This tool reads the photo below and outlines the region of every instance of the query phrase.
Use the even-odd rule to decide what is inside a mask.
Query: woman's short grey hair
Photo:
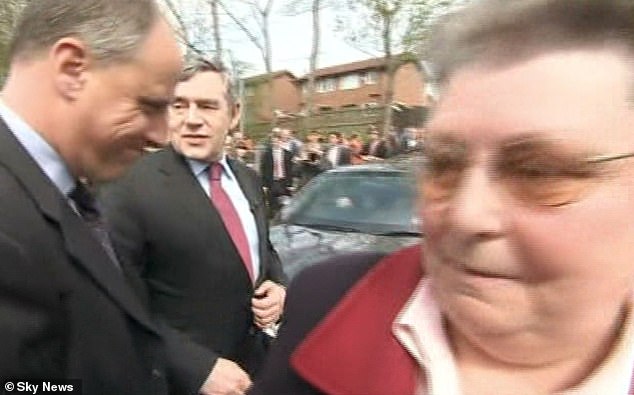
[[[24,9],[13,33],[10,49],[11,60],[22,59],[32,59],[40,56],[56,42],[65,37],[76,37],[86,44],[93,59],[100,64],[106,64],[114,62],[124,62],[133,59],[159,17],[160,13],[154,0],[31,0]]]
[[[480,62],[491,63],[496,65],[524,60],[540,53],[557,50],[612,46],[619,46],[634,54],[634,1],[627,0],[479,0],[472,5],[448,17],[439,24],[430,47],[429,56],[433,66],[436,81],[442,84],[458,69],[465,65]]]

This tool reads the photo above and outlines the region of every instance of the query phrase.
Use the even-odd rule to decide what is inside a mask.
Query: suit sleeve
[[[297,275],[288,289],[288,293],[285,314],[285,321],[280,330],[279,335],[266,359],[261,372],[257,376],[249,395],[291,394],[296,395],[316,395],[321,393],[299,376],[291,365],[290,360],[293,353],[298,346],[331,309],[335,306],[353,284],[361,277],[377,262],[382,258],[383,254],[365,253],[336,257],[307,268]]]
[[[267,273],[267,279],[269,279],[276,283],[280,284],[286,287],[288,283],[288,279],[282,268],[281,261],[276,251],[271,242],[267,238],[267,248],[269,256],[269,265]]]
[[[128,280],[149,310],[149,298],[147,286],[141,277],[146,261],[143,212],[139,206],[132,179],[126,178],[110,184],[100,190],[100,201],[105,212],[115,250]],[[184,334],[171,327],[159,317],[154,316],[153,318],[161,333],[166,347],[166,354],[168,362],[168,373],[170,385],[173,393],[184,394],[198,394],[200,388],[208,376],[218,357],[216,353],[209,349],[192,341]]]
[[[132,185],[133,181],[129,179],[122,179],[102,187],[99,191],[99,201],[104,212],[111,240],[124,273],[137,293],[146,305],[150,305],[147,286],[141,279],[146,259],[145,252],[144,226],[142,219],[142,213],[136,203],[136,194]]]
[[[0,349],[2,353],[0,360],[0,379],[12,377],[62,377],[64,364],[61,345],[59,341],[63,338],[58,321],[56,325],[56,317],[60,317],[62,312],[56,304],[59,299],[51,285],[50,277],[43,272],[44,268],[36,266],[30,261],[20,245],[0,233]]]

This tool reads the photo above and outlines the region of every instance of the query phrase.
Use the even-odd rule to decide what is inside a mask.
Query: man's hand
[[[200,394],[205,395],[241,395],[245,394],[247,389],[252,385],[251,380],[246,372],[245,372],[235,363],[226,359],[218,358],[209,376],[200,390]]]
[[[267,280],[260,285],[255,291],[255,296],[252,300],[252,309],[254,316],[255,324],[262,329],[274,324],[280,319],[283,311],[285,301],[286,291],[284,287],[269,280]]]

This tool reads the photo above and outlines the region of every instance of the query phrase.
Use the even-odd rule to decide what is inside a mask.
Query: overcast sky
[[[312,35],[312,17],[310,13],[294,16],[285,16],[280,11],[282,1],[277,1],[270,23],[272,42],[273,70],[288,70],[298,76],[303,75],[308,72]],[[336,9],[327,8],[322,11],[321,18],[322,22],[321,45],[318,67],[324,67],[373,57],[373,55],[359,51],[344,42],[342,33],[335,31],[335,23]],[[228,16],[221,14],[221,24],[225,27],[222,32],[224,48],[231,50],[235,58],[250,63],[253,67],[246,75],[252,75],[264,73],[264,63],[259,51],[244,34],[235,28]],[[196,26],[209,26],[209,28],[198,29],[205,40],[213,41],[211,34],[211,23],[204,20],[209,13],[209,7],[205,0],[177,0],[183,8],[198,15],[192,17]],[[235,4],[237,8],[231,10],[240,15],[246,15],[235,2],[228,0],[226,4]],[[346,0],[340,0],[343,5]]]

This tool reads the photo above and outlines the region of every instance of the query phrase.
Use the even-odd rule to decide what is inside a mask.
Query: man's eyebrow
[[[179,96],[175,96],[171,101],[172,102],[193,102],[197,104],[198,105],[205,104],[218,105],[221,101],[217,99],[201,98],[191,98]]]

